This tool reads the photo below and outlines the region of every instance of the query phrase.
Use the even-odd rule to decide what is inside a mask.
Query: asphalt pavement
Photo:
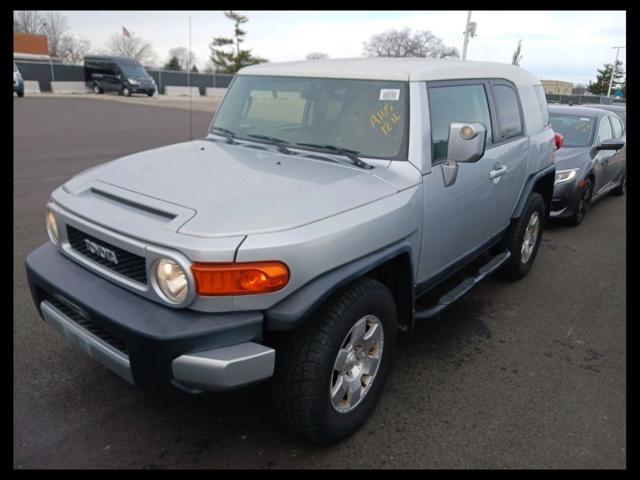
[[[394,369],[374,414],[355,436],[333,447],[319,448],[290,435],[273,417],[266,383],[236,392],[183,398],[158,398],[137,390],[86,355],[67,345],[61,336],[40,319],[30,297],[23,264],[28,253],[47,240],[44,221],[45,205],[51,191],[75,174],[87,168],[130,153],[190,139],[191,134],[188,110],[84,98],[31,98],[14,99],[14,387],[13,460],[15,468],[613,468],[626,467],[626,244],[625,197],[607,197],[595,204],[581,226],[549,225],[535,264],[528,276],[512,284],[493,276],[482,283],[437,320],[421,322],[412,333],[400,335]],[[211,114],[195,111],[192,117],[194,138],[205,136]]]

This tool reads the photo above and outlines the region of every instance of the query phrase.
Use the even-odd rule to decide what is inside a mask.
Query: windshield
[[[148,75],[145,69],[141,65],[137,64],[118,64],[119,68],[126,77],[135,78],[146,78]]]
[[[301,143],[330,146],[357,151],[362,157],[393,159],[406,158],[406,134],[408,130],[408,92],[406,82],[384,81],[239,75],[234,81],[226,95],[213,124],[213,129],[223,129],[231,132],[237,139],[256,140],[252,135],[268,136],[289,143],[291,147]]]
[[[551,114],[550,117],[551,124],[554,131],[563,135],[564,139],[564,147],[579,147],[588,146],[591,142],[596,121],[595,117],[590,117],[577,115],[561,114]]]

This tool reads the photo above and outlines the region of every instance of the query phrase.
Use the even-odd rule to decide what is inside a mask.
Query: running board
[[[432,306],[414,311],[414,319],[418,320],[431,318],[439,314],[446,308],[466,294],[470,290],[479,282],[502,266],[512,256],[508,250],[497,255],[479,269],[476,275],[468,278],[464,280],[451,290],[441,296],[437,302]]]

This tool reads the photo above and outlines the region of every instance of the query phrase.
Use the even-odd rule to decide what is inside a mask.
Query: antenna
[[[192,109],[192,93],[190,77],[191,71],[192,49],[191,51],[192,46],[191,41],[191,16],[189,16],[189,45],[188,58],[187,71],[188,75],[187,75],[189,94],[189,113],[190,135],[190,139],[193,140],[193,132]]]

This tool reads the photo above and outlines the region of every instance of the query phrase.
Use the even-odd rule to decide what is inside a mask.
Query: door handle
[[[502,176],[507,172],[508,168],[506,165],[498,168],[495,168],[489,172],[489,176],[491,180],[493,180],[498,178]]]

